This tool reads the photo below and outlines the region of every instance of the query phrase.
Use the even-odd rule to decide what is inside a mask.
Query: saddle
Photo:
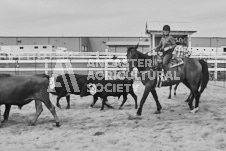
[[[180,45],[179,45],[177,46],[176,46],[172,53],[173,55],[173,56],[169,63],[169,67],[171,68],[176,67],[183,64],[184,63],[183,59],[186,57],[190,57],[191,53],[188,48]],[[162,71],[163,70],[162,67],[162,62],[164,54],[165,53],[159,52],[158,52],[154,54],[155,61],[153,62],[157,61],[156,68],[158,71]],[[157,85],[155,86],[160,87],[161,87],[162,83],[162,81],[163,77],[161,77],[157,79]]]
[[[175,56],[174,54],[173,56],[169,63],[169,67],[172,68],[180,65],[184,63],[183,58]],[[161,56],[156,56],[157,60],[157,65],[159,70],[163,69],[162,68],[161,69],[163,57]]]
[[[186,57],[190,57],[192,52],[188,49],[188,47],[180,45],[177,45],[174,49],[172,53],[173,55],[172,59],[171,59],[169,64],[170,66],[170,68],[175,67],[184,63],[183,59]],[[158,52],[154,55],[156,55],[158,64],[162,64],[163,56],[164,56],[164,52]]]

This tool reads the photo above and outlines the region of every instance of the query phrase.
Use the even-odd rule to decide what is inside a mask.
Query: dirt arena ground
[[[79,151],[91,151],[95,150],[100,151],[102,150],[111,151],[117,150],[122,151],[177,151],[210,151],[226,150],[226,88],[222,88],[210,85],[204,92],[201,98],[199,113],[194,114],[189,112],[188,104],[184,102],[189,93],[186,87],[181,84],[178,88],[177,96],[172,98],[171,100],[167,99],[168,93],[168,87],[157,89],[160,101],[163,107],[162,112],[159,116],[152,113],[157,109],[155,103],[150,93],[143,110],[142,119],[129,120],[127,113],[135,115],[134,102],[130,95],[122,110],[117,110],[123,98],[118,101],[117,98],[110,97],[109,101],[116,109],[108,109],[106,106],[104,111],[100,111],[101,102],[99,100],[93,109],[89,108],[92,98],[91,96],[82,99],[78,96],[72,96],[71,109],[65,110],[66,104],[65,97],[61,101],[62,109],[56,109],[58,117],[61,121],[62,126],[58,128],[54,126],[55,124],[52,116],[45,106],[35,126],[28,126],[29,121],[34,117],[35,108],[33,102],[19,110],[15,105],[11,110],[9,121],[3,124],[0,130],[0,151],[15,150],[32,151],[37,150],[44,151],[48,150]],[[142,95],[144,87],[140,85],[138,94],[138,104]],[[55,105],[56,96],[51,96],[52,103]],[[2,106],[2,114],[5,107]]]

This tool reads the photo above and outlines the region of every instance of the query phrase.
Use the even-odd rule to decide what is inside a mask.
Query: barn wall
[[[105,44],[108,40],[108,38],[104,37],[96,37],[98,38],[92,37],[94,38],[88,38],[89,40],[89,45],[91,49],[91,51],[96,52],[97,51],[104,52],[107,47]]]
[[[0,45],[16,45],[17,43],[17,38],[15,37],[0,37]]]
[[[38,38],[34,37],[30,38],[32,37],[18,37],[17,40],[17,44],[20,45],[48,45],[49,41],[48,43],[48,38],[46,37],[42,37]]]
[[[49,44],[54,46],[57,47],[65,47],[70,51],[74,51],[79,52],[80,50],[80,38],[78,37],[53,37],[49,38]]]
[[[76,52],[82,51],[82,45],[87,46],[89,52],[90,51],[105,51],[106,48],[108,48],[105,44],[105,42],[110,41],[127,41],[131,42],[132,41],[137,42],[141,40],[146,41],[146,40],[150,41],[150,38],[144,37],[140,40],[140,37],[0,37],[0,45],[35,45],[33,44],[41,45],[46,44],[52,45],[56,47],[66,47],[68,50],[73,51],[78,51]],[[206,37],[192,37],[191,39],[192,47],[215,47],[226,46],[226,38]],[[117,48],[116,49],[117,52],[125,52],[125,50],[127,46],[121,46]],[[114,52],[115,49],[113,45],[110,49]],[[156,39],[156,44],[158,44],[160,39]]]

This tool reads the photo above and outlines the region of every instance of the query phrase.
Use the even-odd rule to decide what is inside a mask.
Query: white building
[[[151,40],[150,41],[150,48],[152,49],[157,45],[158,45],[162,36],[162,29],[164,25],[168,25],[171,27],[171,31],[170,34],[177,40],[175,41],[183,42],[189,47],[191,47],[191,35],[196,32],[196,30],[193,24],[188,22],[173,22],[155,21],[151,21],[146,23],[145,33],[149,35]]]

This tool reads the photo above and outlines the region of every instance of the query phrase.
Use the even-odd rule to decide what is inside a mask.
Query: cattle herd
[[[0,106],[5,104],[5,111],[3,115],[4,119],[3,122],[7,122],[10,113],[11,105],[15,105],[20,108],[34,100],[35,104],[36,112],[34,117],[31,121],[29,125],[34,125],[43,110],[42,105],[43,102],[52,114],[55,120],[57,128],[61,125],[56,113],[54,105],[51,102],[49,93],[57,96],[56,106],[61,108],[59,101],[62,97],[66,97],[67,101],[67,109],[71,108],[70,107],[70,94],[79,95],[83,97],[90,95],[93,95],[93,103],[89,106],[93,107],[96,102],[98,98],[102,99],[102,105],[101,110],[103,110],[105,105],[110,108],[114,108],[108,103],[107,96],[114,96],[119,98],[123,95],[123,101],[119,108],[121,109],[127,99],[127,95],[130,94],[134,98],[135,104],[135,108],[137,108],[137,97],[133,89],[133,83],[134,81],[132,77],[123,79],[109,80],[105,79],[104,75],[95,75],[91,77],[89,75],[69,74],[60,75],[54,78],[50,78],[48,75],[42,74],[37,74],[29,76],[13,76],[9,74],[0,74]]]

